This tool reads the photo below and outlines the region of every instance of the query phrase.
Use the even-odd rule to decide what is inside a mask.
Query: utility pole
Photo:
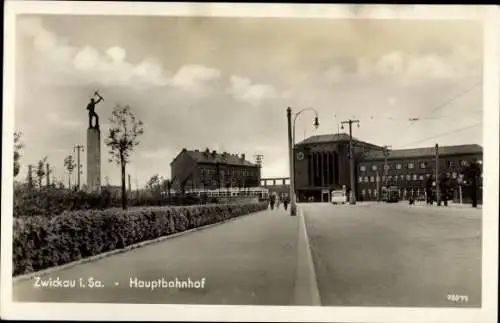
[[[435,173],[436,193],[436,200],[438,207],[440,204],[440,190],[439,183],[440,185],[439,176],[439,147],[437,143],[435,145]]]
[[[387,145],[383,146],[384,150],[383,149],[384,159],[384,173],[385,179],[384,184],[387,188],[388,176],[388,158],[390,154],[390,150],[388,149],[392,146],[388,146]]]
[[[131,176],[132,175],[128,174],[128,186],[129,196],[131,193]]]
[[[80,187],[80,178],[82,165],[80,163],[80,152],[83,152],[84,150],[84,146],[82,145],[76,145],[74,148],[74,152],[76,149],[77,153],[77,188],[79,191]]]
[[[263,156],[262,154],[258,154],[254,156],[256,157],[256,163],[258,166],[258,171],[257,186],[259,187],[261,186],[260,182],[262,174],[260,173],[262,172]],[[240,187],[239,183],[238,186],[239,187]]]
[[[49,187],[50,185],[50,175],[52,172],[50,168],[50,166],[48,162],[46,165],[46,186]]]
[[[33,187],[33,177],[32,179],[33,171],[33,165],[28,165],[28,188],[31,190]]]
[[[359,129],[359,120],[355,120],[349,119],[350,120],[343,121],[341,122],[342,128],[344,124],[348,124],[349,126],[349,147],[350,169],[350,184],[351,188],[350,193],[350,204],[352,205],[356,204],[355,186],[354,167],[355,167],[354,160],[354,155],[352,137],[352,124],[357,124],[357,125]]]

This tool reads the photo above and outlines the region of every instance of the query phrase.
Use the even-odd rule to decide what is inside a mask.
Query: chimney
[[[245,160],[245,156],[246,158],[245,154],[241,154],[241,158],[244,162]]]

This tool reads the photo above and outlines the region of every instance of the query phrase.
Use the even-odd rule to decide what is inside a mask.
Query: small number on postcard
[[[448,294],[447,298],[449,301],[456,302],[468,302],[468,296],[464,295],[452,294]]]

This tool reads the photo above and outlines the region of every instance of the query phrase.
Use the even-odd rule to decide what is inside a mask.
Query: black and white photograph
[[[366,322],[497,322],[498,254],[498,175],[500,44],[500,12],[496,6],[455,6],[320,4],[273,4],[7,1],[3,116],[2,223],[2,317],[9,319],[79,319]]]

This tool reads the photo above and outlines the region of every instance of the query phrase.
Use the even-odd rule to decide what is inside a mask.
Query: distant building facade
[[[434,176],[435,168],[435,147],[385,151],[384,147],[361,141],[353,137],[355,187],[354,190],[357,200],[378,200],[383,186],[398,186],[402,197],[406,198],[411,195],[415,197],[424,195],[426,182],[429,177]],[[350,179],[349,134],[336,134],[312,136],[294,146],[294,159],[295,191],[298,203],[310,201],[321,202],[329,201],[331,191],[351,186]],[[469,165],[475,161],[482,163],[483,149],[478,145],[439,146],[439,176],[449,173],[455,186],[459,184],[459,180]],[[463,197],[466,201],[469,193],[464,188]],[[384,168],[387,154],[387,174]],[[455,190],[456,199],[459,190]]]
[[[247,161],[245,154],[232,154],[225,152],[220,153],[214,150],[206,149],[202,151],[198,150],[191,150],[183,149],[174,159],[170,164],[171,170],[172,189],[180,190],[183,186],[186,189],[210,189],[239,187],[243,188],[248,187],[258,187],[260,183],[260,176],[261,170],[259,165]]]
[[[294,152],[295,191],[298,202],[314,201],[317,202],[327,202],[330,198],[330,191],[350,187],[349,135],[342,133],[340,134],[312,136],[295,145]],[[355,165],[360,161],[365,153],[373,151],[381,151],[385,148],[353,138],[354,149],[354,159]],[[355,168],[355,174],[357,179],[357,168]]]
[[[402,198],[415,197],[420,197],[424,195],[426,183],[429,178],[435,178],[436,163],[435,158],[436,151],[434,147],[412,149],[392,150],[385,154],[379,151],[367,153],[357,166],[358,175],[356,179],[358,185],[357,194],[361,200],[378,200],[383,186],[398,186]],[[477,161],[481,166],[483,153],[482,147],[477,145],[438,146],[439,178],[448,173],[452,180],[452,184],[457,187],[468,166]],[[463,198],[468,199],[468,189],[463,189]],[[459,190],[455,190],[456,195]]]
[[[260,186],[263,187],[267,188],[269,190],[269,194],[274,194],[279,197],[282,198],[288,197],[290,188],[290,178],[288,177],[282,177],[280,178],[262,178],[260,181]]]

